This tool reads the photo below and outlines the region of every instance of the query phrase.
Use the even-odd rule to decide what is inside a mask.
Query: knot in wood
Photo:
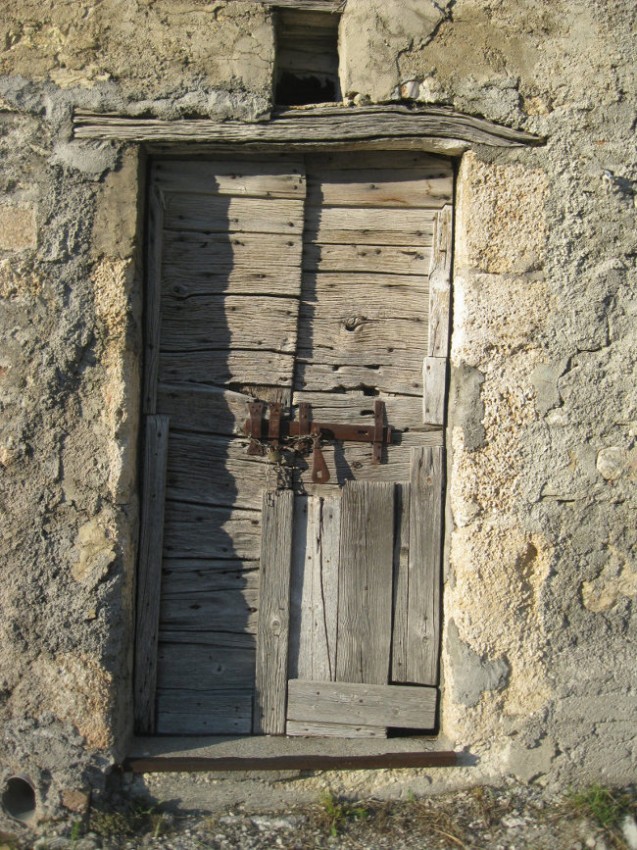
[[[364,316],[351,316],[345,319],[343,323],[345,330],[349,331],[353,331],[365,322]]]

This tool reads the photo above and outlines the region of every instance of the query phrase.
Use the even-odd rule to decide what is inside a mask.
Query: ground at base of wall
[[[549,798],[536,787],[515,787],[504,790],[482,787],[435,796],[388,802],[369,800],[349,800],[328,794],[314,804],[279,812],[248,813],[238,808],[216,816],[177,815],[140,804],[123,805],[118,809],[92,809],[85,823],[67,824],[34,840],[0,839],[0,850],[134,850],[141,847],[168,850],[225,850],[231,848],[262,850],[280,847],[290,850],[311,850],[329,847],[348,849],[370,848],[445,850],[452,848],[503,850],[637,850],[637,789],[633,788],[594,787]]]

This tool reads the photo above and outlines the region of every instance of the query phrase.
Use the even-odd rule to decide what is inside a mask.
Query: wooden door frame
[[[375,150],[380,151],[411,150],[457,158],[477,144],[505,148],[543,144],[542,138],[442,107],[413,108],[403,105],[352,107],[321,107],[299,110],[275,110],[269,120],[261,123],[221,122],[206,119],[171,121],[96,114],[77,109],[74,117],[74,138],[113,141],[139,145],[146,156],[203,157],[244,153],[314,153],[332,150],[355,151]],[[133,738],[128,748],[127,769],[139,772],[188,770],[232,770],[339,769],[449,766],[459,763],[457,754],[444,748],[446,741],[434,736],[365,741],[351,739],[344,748],[342,740],[250,736],[242,739],[181,737]],[[156,513],[158,509],[154,503],[149,509]]]

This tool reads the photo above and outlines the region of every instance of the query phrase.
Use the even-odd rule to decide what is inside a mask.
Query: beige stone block
[[[19,251],[36,248],[37,241],[36,211],[34,205],[2,205],[0,209],[0,250],[13,251]]]
[[[542,269],[545,263],[547,232],[545,214],[548,192],[547,176],[543,171],[518,165],[501,165],[479,161],[473,152],[469,152],[463,159],[458,179],[457,232],[457,267],[477,270],[493,274],[512,273],[525,273]]]
[[[93,232],[93,243],[95,252],[99,255],[122,259],[133,256],[137,234],[139,207],[139,188],[138,155],[136,150],[126,150],[122,156],[121,167],[116,171],[112,171],[106,176],[98,200]]]

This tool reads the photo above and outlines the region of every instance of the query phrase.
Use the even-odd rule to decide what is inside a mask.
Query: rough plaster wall
[[[634,40],[636,25],[633,0],[566,2],[527,0],[349,0],[341,27],[343,91],[354,102],[385,102],[398,97],[448,105],[547,136],[545,148],[505,153],[480,148],[463,158],[459,173],[454,303],[449,551],[445,603],[443,731],[447,743],[472,755],[477,765],[458,771],[336,775],[305,784],[313,794],[321,784],[398,796],[406,790],[514,776],[550,783],[634,778],[634,699],[635,499],[635,235]],[[129,720],[130,626],[137,511],[135,498],[140,307],[138,194],[143,166],[133,149],[71,141],[70,116],[74,107],[168,117],[195,115],[266,120],[273,58],[272,21],[258,2],[18,0],[0,7],[0,335],[2,566],[0,573],[0,722],[3,728],[0,781],[13,772],[27,772],[37,785],[40,812],[53,814],[70,790],[94,783],[125,742]]]

